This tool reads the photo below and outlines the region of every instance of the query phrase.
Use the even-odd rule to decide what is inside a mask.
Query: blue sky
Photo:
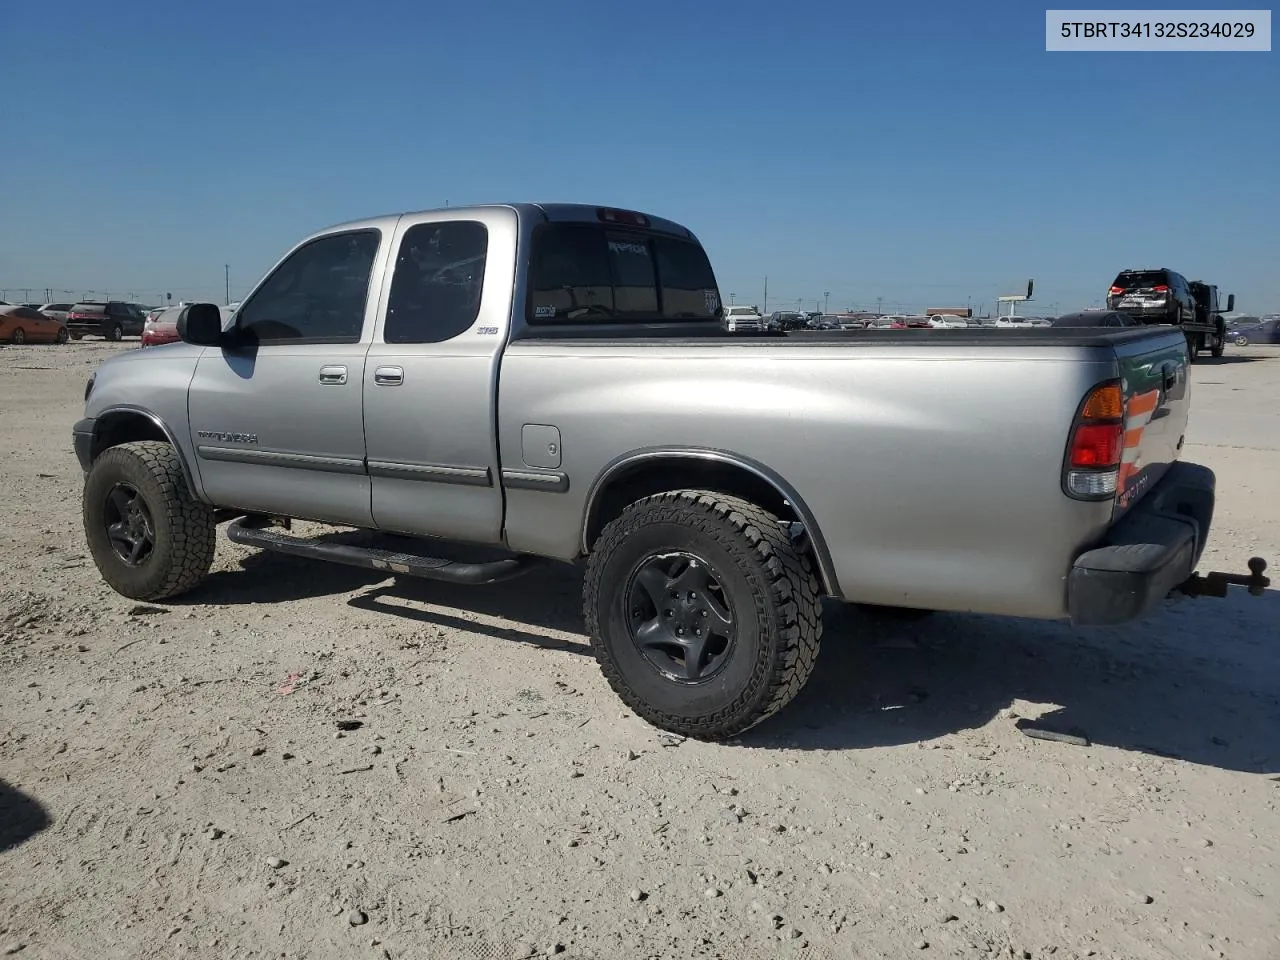
[[[760,304],[767,274],[771,310],[831,294],[831,307],[980,304],[1037,278],[1037,312],[1063,312],[1099,299],[1120,267],[1161,264],[1224,286],[1247,312],[1280,311],[1280,114],[1278,53],[1052,54],[1044,52],[1044,8],[1024,3],[677,2],[405,3],[157,2],[35,4],[3,5],[0,118],[7,145],[0,155],[0,285],[9,301],[54,289],[221,298],[225,263],[238,296],[302,235],[330,223],[377,213],[479,201],[578,200],[638,208],[682,221],[704,240],[726,297]]]

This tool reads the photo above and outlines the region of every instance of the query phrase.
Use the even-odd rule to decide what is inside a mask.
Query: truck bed
[[[638,339],[653,345],[707,344],[711,341],[728,345],[784,348],[811,345],[848,345],[965,347],[998,346],[1064,347],[1107,347],[1162,336],[1176,328],[1166,325],[1109,329],[1090,327],[1034,328],[969,328],[865,329],[845,331],[793,331],[782,334],[745,335],[728,333],[713,327],[680,335],[640,326],[621,329],[611,336],[609,328],[592,327],[528,330],[515,336],[512,341],[527,345],[548,342],[580,341],[594,346],[633,345]]]
[[[818,555],[833,595],[869,603],[1044,617],[1064,615],[1066,573],[1076,557],[1106,531],[1120,510],[1114,502],[1071,499],[1062,490],[1063,460],[1074,416],[1089,389],[1185,351],[1183,335],[1169,326],[1101,332],[1091,328],[824,332],[780,337],[625,335],[609,338],[552,336],[513,339],[501,360],[498,420],[504,469],[518,466],[526,425],[554,424],[560,435],[560,471],[568,485],[558,493],[508,488],[505,533],[511,549],[568,558],[582,551],[581,518],[591,510],[592,482],[632,458],[669,458],[669,473],[679,472],[680,458],[704,455],[738,463],[776,480],[812,516],[830,556]],[[1180,393],[1142,441],[1156,473],[1176,455],[1189,403]]]

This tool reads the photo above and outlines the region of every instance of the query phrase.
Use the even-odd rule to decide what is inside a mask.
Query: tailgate
[[[1179,332],[1171,332],[1116,345],[1125,400],[1125,425],[1122,460],[1117,485],[1115,517],[1120,516],[1143,496],[1179,457],[1188,419],[1190,403],[1186,338]]]

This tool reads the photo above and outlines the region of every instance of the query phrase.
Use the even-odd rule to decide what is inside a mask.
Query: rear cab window
[[[1125,290],[1134,290],[1149,289],[1159,285],[1171,286],[1169,277],[1162,271],[1138,271],[1120,274],[1113,285]]]
[[[719,318],[720,300],[713,272],[704,250],[697,242],[654,231],[583,222],[558,222],[540,225],[535,232],[530,267],[530,290],[527,321],[530,325],[666,322],[703,322]]]

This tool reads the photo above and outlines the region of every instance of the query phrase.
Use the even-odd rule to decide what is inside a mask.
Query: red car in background
[[[180,341],[177,331],[177,321],[189,306],[187,303],[147,315],[140,341],[142,348]],[[239,303],[219,308],[225,325]]]

